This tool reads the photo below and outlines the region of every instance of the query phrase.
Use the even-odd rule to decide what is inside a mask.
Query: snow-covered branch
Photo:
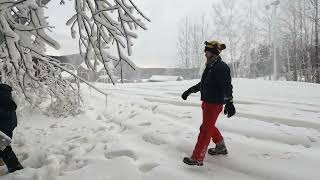
[[[85,0],[75,0],[75,6],[76,14],[68,20],[67,25],[71,25],[71,34],[74,39],[77,32],[79,35],[79,48],[82,56],[85,57],[87,66],[94,71],[94,64],[98,61],[104,65],[111,80],[114,82],[112,74],[113,68],[118,65],[123,61],[125,62],[133,68],[135,68],[130,59],[125,55],[124,51],[126,51],[129,57],[132,53],[132,45],[133,47],[132,39],[137,38],[137,34],[132,31],[139,27],[145,30],[147,29],[145,25],[140,18],[150,21],[137,7],[131,0],[128,3],[123,0],[115,0],[113,2],[106,0],[101,1]],[[112,56],[112,52],[117,52],[117,57]],[[92,57],[96,57],[94,61],[89,61]]]
[[[18,92],[22,93],[31,104],[35,104],[43,97],[50,94],[57,100],[68,97],[70,98],[75,97],[65,92],[65,90],[61,86],[67,86],[71,84],[63,81],[64,80],[58,77],[62,70],[48,63],[41,62],[40,60],[44,58],[45,52],[45,45],[48,45],[56,49],[59,49],[59,44],[47,35],[44,30],[49,27],[48,23],[45,20],[43,9],[33,0],[7,0],[0,2],[0,30],[3,41],[0,44],[0,52],[1,56],[0,67],[1,82],[9,84]],[[62,88],[51,86],[59,86]]]
[[[106,96],[106,93],[98,89],[61,65],[59,61],[47,56],[45,52],[45,46],[50,46],[56,49],[60,48],[59,44],[52,38],[46,34],[45,30],[51,28],[46,21],[44,14],[44,6],[51,0],[0,0],[0,73],[1,83],[6,83],[12,86],[16,92],[24,95],[25,99],[34,105],[42,102],[50,96],[52,101],[50,107],[60,116],[62,115],[75,114],[79,111],[79,106],[81,101],[80,90],[80,81],[84,82]],[[112,78],[112,69],[122,61],[127,62],[130,66],[134,66],[123,51],[127,50],[127,54],[131,56],[132,38],[137,38],[137,35],[132,30],[139,28],[146,29],[145,24],[137,17],[150,21],[135,5],[132,1],[116,0],[112,3],[108,0],[95,1],[91,0],[75,0],[75,14],[67,23],[71,28],[72,37],[75,37],[77,32],[79,35],[80,54],[85,57],[87,65],[94,71],[97,61],[103,64],[109,76]],[[73,83],[63,78],[61,74],[63,71],[70,74],[75,78]],[[118,55],[118,58],[112,55],[115,51]],[[59,4],[64,4],[65,0],[61,0]],[[95,59],[94,62],[88,60]]]

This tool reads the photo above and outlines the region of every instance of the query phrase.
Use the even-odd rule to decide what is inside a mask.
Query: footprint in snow
[[[158,107],[158,105],[156,105],[152,107],[152,111],[155,111]]]
[[[70,130],[74,132],[80,130],[77,128],[73,128]]]
[[[60,175],[64,175],[66,171],[67,172],[71,172],[76,171],[85,167],[89,165],[89,164],[88,160],[82,160],[78,159],[80,160],[72,160],[65,164],[66,167],[64,167],[63,171],[60,172]]]
[[[133,113],[135,114],[131,114],[128,118],[129,119],[131,119],[137,116],[138,115],[140,114],[138,113]]]
[[[96,133],[100,131],[105,131],[109,128],[105,126],[102,126],[100,127],[95,130],[94,129],[94,133]]]
[[[129,129],[125,126],[121,126],[119,130],[119,133],[122,133],[128,130]]]
[[[87,146],[89,147],[85,148],[85,152],[88,153],[92,152],[95,148],[97,146],[95,145],[90,145],[92,146]]]
[[[142,139],[146,142],[154,145],[159,145],[166,144],[164,140],[160,139],[160,138],[155,136],[151,134],[145,134],[147,135],[143,135]]]
[[[151,126],[153,124],[150,122],[147,122],[138,124],[140,126]]]
[[[281,124],[279,123],[275,123],[272,125],[277,126],[281,126]]]
[[[161,164],[155,163],[148,163],[140,165],[139,170],[144,173],[150,172],[151,171],[155,168],[159,166]]]
[[[284,152],[286,153],[282,153],[280,157],[280,159],[293,159],[297,157],[297,155],[298,157],[300,153],[294,152]]]
[[[56,124],[52,124],[49,128],[55,129],[53,128],[58,128],[58,125]]]
[[[94,110],[94,108],[92,107],[87,108],[90,110]]]
[[[159,130],[154,131],[159,134],[168,134],[168,132],[164,132]],[[174,131],[174,133],[175,133],[175,132]]]
[[[192,119],[192,116],[183,116],[180,118]]]
[[[270,159],[271,158],[270,154],[266,153],[262,154],[261,156],[266,159]]]
[[[120,124],[118,124],[114,122],[110,121],[106,121],[105,124],[106,124],[105,128],[109,131],[120,133],[124,132],[128,130],[127,126]]]
[[[251,153],[253,154],[249,154],[249,156],[257,159],[271,159],[271,155],[267,153],[261,154]]]
[[[122,157],[125,156],[130,158],[134,160],[137,160],[137,157],[135,153],[131,150],[119,150],[117,151],[106,152],[105,154],[105,157],[108,159],[113,159],[118,157]]]
[[[86,137],[79,136],[75,136],[66,140],[65,141],[65,142],[78,143],[82,144],[90,142],[88,141],[90,140]]]
[[[74,136],[70,138],[68,138],[64,141],[67,142],[75,140],[81,138],[81,136]]]
[[[21,162],[29,158],[29,154],[24,152],[20,153],[17,153],[17,156],[20,162]]]
[[[97,120],[103,120],[104,118],[103,119],[102,115],[98,115],[96,119]]]

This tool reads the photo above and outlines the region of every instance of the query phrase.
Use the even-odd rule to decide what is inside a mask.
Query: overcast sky
[[[138,39],[134,40],[133,54],[130,58],[140,67],[173,67],[178,64],[176,52],[176,42],[179,22],[186,16],[193,17],[201,16],[203,14],[208,14],[211,10],[211,5],[214,0],[141,0],[135,1],[139,6],[151,20],[153,22],[147,24],[148,30],[144,32],[139,31],[139,35]],[[48,54],[60,55],[64,55],[76,53],[78,52],[78,42],[70,37],[70,28],[65,25],[65,22],[74,14],[73,3],[69,1],[66,1],[66,5],[62,6],[58,5],[60,1],[54,0],[48,4],[48,8],[45,13],[49,18],[48,20],[51,25],[56,27],[50,35],[60,42],[62,48],[58,51],[48,50]]]

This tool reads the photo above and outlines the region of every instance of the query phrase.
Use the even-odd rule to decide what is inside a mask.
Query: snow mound
[[[181,76],[168,76],[158,75],[154,75],[150,77],[149,81],[152,82],[161,82],[176,81],[182,81],[183,79],[183,77]]]

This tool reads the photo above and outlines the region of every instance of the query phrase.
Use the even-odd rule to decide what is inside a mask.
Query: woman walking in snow
[[[5,84],[0,84],[0,131],[7,135],[8,137],[12,138],[13,132],[13,131],[17,125],[17,120],[16,111],[15,111],[17,107],[16,103],[13,101],[11,93],[12,89],[9,85]],[[23,169],[22,165],[19,163],[18,159],[12,149],[10,145],[9,145],[2,151],[0,151],[0,157],[6,165],[9,173],[13,172],[17,170]]]
[[[195,165],[202,166],[211,138],[216,145],[216,148],[210,148],[207,152],[211,155],[217,155],[221,154],[224,155],[228,154],[227,147],[226,149],[225,143],[221,134],[215,125],[218,117],[223,108],[223,104],[226,104],[224,110],[224,114],[227,114],[227,118],[232,116],[236,113],[233,103],[232,89],[233,87],[231,83],[230,69],[227,64],[223,62],[220,56],[220,52],[226,48],[225,44],[222,44],[217,41],[212,41],[208,42],[205,42],[205,55],[207,59],[206,67],[202,75],[201,81],[199,83],[185,91],[182,95],[183,100],[186,100],[188,96],[192,93],[196,93],[200,90],[201,94],[203,117],[203,122],[200,128],[200,133],[199,133],[197,142],[191,157],[184,157],[183,162],[189,165]]]

